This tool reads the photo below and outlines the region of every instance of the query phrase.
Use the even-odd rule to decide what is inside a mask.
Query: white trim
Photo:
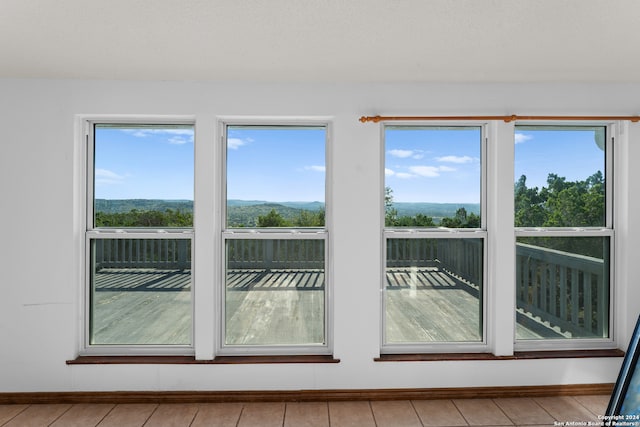
[[[514,339],[514,350],[521,351],[568,350],[595,349],[608,349],[617,347],[616,334],[616,309],[618,302],[616,297],[615,274],[617,265],[616,256],[616,243],[614,226],[616,211],[614,207],[615,195],[614,191],[616,178],[619,174],[614,168],[614,158],[615,152],[614,141],[619,134],[622,123],[610,123],[586,121],[556,122],[552,123],[539,121],[519,125],[529,127],[548,127],[561,128],[566,126],[578,129],[582,127],[605,127],[605,170],[603,174],[605,182],[605,224],[600,227],[518,227],[514,228],[514,237],[567,237],[571,238],[590,237],[602,237],[609,238],[608,283],[609,287],[608,328],[608,337],[604,338],[533,339]],[[519,126],[518,122],[514,125]]]
[[[278,117],[257,116],[253,117],[219,116],[217,126],[221,153],[220,180],[220,230],[219,255],[220,268],[217,275],[219,286],[216,295],[219,309],[218,324],[216,335],[215,353],[221,355],[327,355],[333,353],[333,275],[331,258],[332,250],[331,228],[332,224],[332,154],[333,126],[331,117],[296,117],[292,116]],[[324,240],[324,275],[325,279],[324,302],[324,344],[250,345],[230,345],[225,343],[226,315],[226,299],[225,295],[226,269],[224,258],[226,240]],[[227,228],[227,210],[226,180],[227,174],[226,149],[227,129],[234,126],[252,126],[268,128],[287,127],[302,127],[325,128],[325,223],[324,227],[242,228]]]
[[[515,240],[513,234],[514,212],[514,140],[513,123],[506,123],[502,121],[494,121],[488,125],[487,152],[487,200],[486,223],[488,236],[487,265],[487,306],[488,338],[489,349],[497,356],[511,356],[513,352],[513,345],[515,333]]]
[[[484,121],[441,122],[395,122],[391,124],[384,124],[380,125],[381,141],[381,193],[383,202],[386,191],[386,177],[384,172],[386,165],[386,128],[409,128],[432,129],[445,128],[449,129],[466,128],[480,128],[480,217],[481,221],[480,228],[457,228],[435,227],[414,228],[400,227],[386,227],[385,221],[386,213],[385,204],[381,202],[381,243],[380,300],[380,353],[385,354],[461,352],[485,352],[489,350],[490,334],[488,326],[489,295],[488,284],[488,254],[487,211],[488,157],[487,153],[488,123]],[[481,289],[482,294],[480,307],[482,318],[482,337],[481,341],[456,342],[388,343],[386,337],[386,276],[387,242],[390,239],[482,239],[483,281]]]
[[[94,137],[95,124],[150,125],[191,125],[195,127],[195,116],[110,115],[76,115],[77,140],[76,147],[82,158],[81,162],[83,166],[77,196],[82,201],[81,224],[77,224],[81,231],[79,240],[82,256],[81,279],[78,287],[80,291],[80,308],[81,326],[78,355],[194,355],[195,327],[195,288],[194,283],[195,225],[191,228],[146,228],[142,229],[132,228],[119,229],[94,226]],[[129,238],[150,239],[190,239],[192,257],[190,302],[191,306],[191,345],[107,345],[90,343],[91,265],[91,240],[116,239],[131,239]]]

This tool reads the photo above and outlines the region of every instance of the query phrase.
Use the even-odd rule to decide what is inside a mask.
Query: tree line
[[[193,226],[193,212],[176,209],[165,209],[164,211],[156,210],[146,210],[132,209],[127,212],[107,212],[99,211],[95,212],[95,227],[122,227],[126,228],[131,227],[170,227],[185,228]]]
[[[527,186],[527,178],[524,174],[515,182],[514,189],[515,214],[515,227],[601,227],[605,225],[605,184],[602,172],[598,171],[584,180],[571,181],[552,173],[548,175],[546,185],[541,188]],[[127,212],[106,212],[97,210],[95,214],[95,227],[193,227],[193,211],[179,209],[151,210],[133,208]],[[474,213],[468,213],[464,207],[458,209],[453,217],[442,218],[437,224],[432,217],[421,213],[411,216],[400,216],[393,206],[393,190],[389,186],[385,190],[385,227],[423,227],[480,228],[480,216]],[[263,215],[255,213],[255,227],[322,227],[325,223],[325,209],[315,211],[288,209],[286,218],[276,207],[271,207],[270,211]],[[542,243],[546,246],[592,256],[602,257],[602,244],[593,243],[591,249],[576,248],[576,240],[568,238],[552,239],[533,238],[526,241]]]
[[[566,228],[585,227],[602,227],[606,225],[606,188],[603,173],[599,171],[584,180],[571,181],[552,173],[547,176],[547,185],[541,188],[535,187],[527,187],[525,174],[516,181],[514,192],[515,200],[515,227],[562,227]],[[531,237],[520,238],[519,242],[602,259],[603,255],[608,253],[608,240],[600,237]]]
[[[125,228],[148,227],[163,227],[188,228],[193,226],[193,212],[176,209],[154,210],[146,210],[132,209],[127,212],[110,212],[96,211],[95,216],[95,227],[121,227]],[[285,217],[273,207],[266,215],[257,215],[255,226],[260,227],[323,227],[325,222],[325,212],[323,208],[316,211],[298,210],[295,216]]]
[[[413,215],[406,215],[400,216],[397,209],[393,205],[393,190],[389,187],[385,187],[385,227],[434,227],[438,226],[452,228],[480,228],[480,216],[472,212],[468,213],[466,208],[462,207],[458,209],[453,217],[443,217],[437,225],[433,217],[420,213]]]

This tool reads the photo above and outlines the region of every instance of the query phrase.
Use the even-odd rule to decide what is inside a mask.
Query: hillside
[[[463,208],[470,214],[480,215],[480,204],[464,203],[413,203],[393,202],[392,208],[396,209],[399,217],[409,216],[410,217],[420,214],[433,218],[437,223],[443,218],[450,218],[455,217],[457,209]]]
[[[132,210],[145,211],[158,211],[163,212],[168,209],[173,210],[178,210],[184,212],[193,212],[193,201],[189,200],[170,200],[148,199],[96,199],[94,209],[96,212],[113,213],[126,213]]]
[[[256,226],[258,216],[265,216],[273,209],[285,219],[289,221],[299,217],[302,211],[306,211],[316,213],[324,209],[324,202],[272,202],[256,200],[237,200],[233,199],[228,201],[227,209],[228,225],[235,227],[251,227]],[[110,214],[127,213],[133,210],[140,211],[148,211],[165,212],[169,210],[189,214],[193,214],[193,201],[189,200],[126,199],[117,200],[95,199],[95,211]],[[397,210],[399,216],[408,216],[412,217],[418,214],[433,217],[437,223],[444,217],[454,217],[459,208],[464,207],[468,213],[479,215],[479,205],[462,203],[458,204],[452,203],[394,203],[392,207]]]

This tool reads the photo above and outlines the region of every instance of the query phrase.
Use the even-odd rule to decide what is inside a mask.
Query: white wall
[[[381,363],[372,361],[379,354],[380,188],[380,126],[358,122],[361,115],[465,115],[469,114],[626,115],[640,112],[640,85],[468,85],[392,84],[368,85],[311,85],[163,82],[0,80],[0,121],[2,132],[0,163],[0,222],[2,226],[0,253],[0,391],[149,390],[252,390],[491,386],[595,383],[614,382],[622,359],[617,358]],[[334,116],[333,164],[334,248],[334,354],[340,364],[259,365],[65,365],[65,361],[77,357],[80,322],[79,289],[82,284],[78,268],[82,263],[78,249],[80,223],[75,164],[79,160],[73,137],[76,114],[145,114],[196,115],[199,120],[231,115],[284,116]],[[620,171],[617,214],[618,242],[616,335],[624,348],[640,308],[640,292],[634,267],[639,261],[634,242],[640,241],[640,223],[633,213],[640,212],[640,168],[633,167],[640,158],[640,124],[629,125],[630,144],[620,143],[617,167]]]

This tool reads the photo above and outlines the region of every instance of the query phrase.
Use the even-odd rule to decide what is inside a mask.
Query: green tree
[[[258,216],[258,227],[287,227],[293,225],[289,221],[285,220],[280,213],[278,213],[275,209],[271,209],[271,211],[266,215],[262,216]]]
[[[185,212],[180,210],[166,209],[165,211],[132,209],[127,212],[120,212],[110,213],[99,211],[95,212],[95,225],[98,227],[120,227],[124,228],[145,227],[193,227],[193,214],[190,212]]]
[[[392,188],[387,186],[385,189],[385,196],[384,200],[385,210],[385,226],[389,227],[392,226],[398,226],[398,214],[397,210],[393,206],[393,192]]]
[[[547,185],[540,190],[536,187],[532,188],[526,188],[526,176],[522,175],[515,185],[515,227],[597,227],[605,225],[605,184],[602,172],[598,171],[586,179],[577,181],[567,181],[565,177],[561,177],[556,174],[548,174]],[[536,237],[527,239],[528,243],[553,249],[584,255],[601,258],[603,253],[602,240],[598,238],[550,238]]]
[[[320,209],[316,212],[305,210],[301,210],[298,217],[293,220],[293,225],[299,227],[320,227],[324,226],[325,220],[325,209]]]
[[[480,217],[473,213],[468,214],[465,208],[461,207],[462,208],[457,209],[455,216],[452,218],[442,218],[440,225],[444,227],[451,228],[480,228]]]
[[[582,181],[571,182],[555,174],[548,174],[547,185],[540,190],[536,187],[527,189],[526,182],[526,176],[522,175],[515,185],[515,226],[520,227],[556,227],[601,226],[605,223],[605,186],[603,174],[599,171]]]
[[[544,206],[544,200],[537,187],[527,188],[526,183],[526,176],[522,175],[515,184],[515,225],[518,227],[531,227],[540,226],[546,222],[547,216],[547,211]]]

